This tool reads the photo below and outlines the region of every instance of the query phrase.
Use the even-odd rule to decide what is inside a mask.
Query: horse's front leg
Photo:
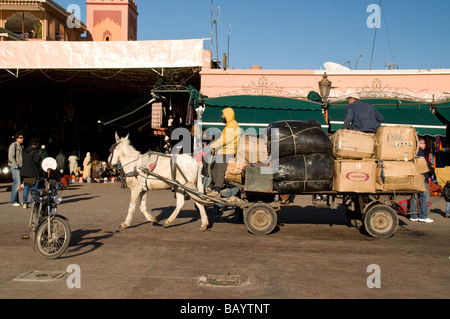
[[[136,207],[136,203],[141,193],[141,189],[131,188],[131,193],[130,204],[128,209],[128,213],[126,218],[124,222],[120,225],[120,228],[126,228],[130,226],[131,224],[132,218]]]
[[[200,204],[196,202],[194,202],[197,207],[198,207],[200,214],[202,223],[201,228],[202,231],[208,230],[207,229],[209,225],[208,218],[205,210],[204,205]]]
[[[169,226],[173,223],[181,209],[184,205],[185,201],[184,196],[184,192],[179,190],[177,190],[176,193],[176,207],[175,209],[166,221],[164,226]]]
[[[153,223],[157,223],[157,218],[148,212],[147,209],[146,201],[147,201],[148,192],[141,192],[140,196],[141,196],[140,210],[144,215],[147,220]]]

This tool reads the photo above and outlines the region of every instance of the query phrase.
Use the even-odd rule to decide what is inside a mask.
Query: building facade
[[[82,35],[86,30],[86,25],[65,9],[52,0],[19,0],[15,1],[7,0],[0,0],[0,28],[5,32],[0,32],[0,41],[11,40],[48,41],[80,41]]]

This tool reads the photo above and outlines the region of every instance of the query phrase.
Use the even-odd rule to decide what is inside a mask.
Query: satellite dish
[[[343,71],[352,70],[340,64],[333,62],[328,62],[324,63],[325,70],[336,71],[345,70]]]
[[[43,170],[44,170],[46,173],[49,168],[53,170],[56,170],[57,166],[57,163],[55,159],[51,157],[48,157],[43,160],[41,165]]]

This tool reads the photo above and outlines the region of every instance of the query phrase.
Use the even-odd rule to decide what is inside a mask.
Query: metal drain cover
[[[15,281],[51,281],[58,280],[64,277],[67,273],[68,272],[54,271],[28,271],[14,278]]]
[[[199,278],[198,284],[202,286],[207,286],[230,287],[239,287],[244,286],[250,284],[248,277],[244,275],[224,274],[224,275],[209,274]]]

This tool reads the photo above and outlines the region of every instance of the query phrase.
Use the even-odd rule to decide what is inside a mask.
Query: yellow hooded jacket
[[[241,130],[238,123],[235,119],[235,115],[232,108],[225,108],[222,112],[224,116],[226,121],[226,125],[222,132],[221,136],[210,145],[211,149],[216,149],[216,154],[236,154],[238,142],[241,135]]]

